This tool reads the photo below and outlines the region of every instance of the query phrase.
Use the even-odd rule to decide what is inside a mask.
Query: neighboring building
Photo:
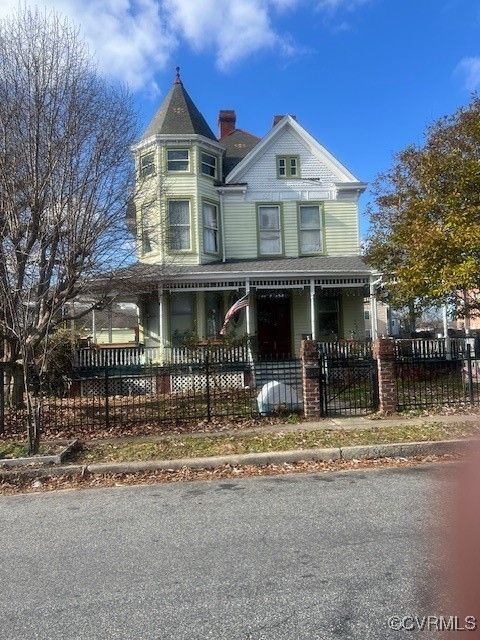
[[[74,329],[77,335],[81,338],[88,341],[91,345],[103,345],[110,344],[126,346],[138,346],[139,333],[138,320],[138,309],[134,303],[113,303],[107,308],[99,310],[91,310],[76,319]],[[91,309],[91,302],[75,301],[73,313],[81,314],[83,310]]]
[[[400,335],[400,322],[398,316],[387,303],[380,301],[376,301],[376,308],[377,335],[381,337],[385,337],[389,336],[396,337]],[[373,334],[372,323],[372,316],[371,301],[365,298],[364,305],[365,335],[366,339],[371,339]]]
[[[293,115],[276,116],[271,130],[261,138],[237,128],[235,111],[225,109],[219,113],[219,137],[217,138],[187,93],[178,74],[174,84],[134,150],[137,184],[129,214],[131,227],[136,230],[139,263],[118,273],[116,286],[138,291],[141,326],[140,340],[163,351],[196,338],[217,338],[226,312],[233,302],[248,292],[250,304],[228,328],[236,336],[251,335],[260,355],[298,355],[302,336],[328,340],[365,338],[364,297],[372,294],[380,275],[365,265],[360,255],[358,199],[367,186],[353,175],[299,124]]]

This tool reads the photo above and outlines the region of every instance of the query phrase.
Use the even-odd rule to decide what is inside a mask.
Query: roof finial
[[[182,82],[180,76],[180,68],[178,65],[176,68],[176,73],[175,84],[182,84]]]

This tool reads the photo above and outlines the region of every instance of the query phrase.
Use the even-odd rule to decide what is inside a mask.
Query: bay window
[[[190,209],[190,200],[168,200],[168,207],[169,229],[169,245],[171,250],[176,251],[189,251],[191,248],[191,232]]]
[[[219,232],[218,209],[217,205],[207,202],[203,202],[203,221],[204,227],[203,238],[204,250],[205,252],[217,254],[219,251]]]
[[[167,149],[167,167],[168,171],[173,172],[188,172],[190,169],[190,158],[189,149]]]
[[[202,174],[215,178],[217,173],[217,160],[216,156],[210,154],[205,152],[201,152],[201,170]]]

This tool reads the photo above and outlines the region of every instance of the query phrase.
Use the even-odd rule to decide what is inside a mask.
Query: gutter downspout
[[[222,255],[222,263],[226,263],[226,259],[225,236],[224,214],[223,195],[224,194],[220,194],[220,217],[221,233]]]

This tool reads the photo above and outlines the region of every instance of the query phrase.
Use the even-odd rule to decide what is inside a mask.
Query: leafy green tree
[[[368,261],[385,274],[392,303],[395,307],[409,306],[424,307],[446,303],[450,305],[457,318],[480,312],[480,163],[480,98],[474,94],[470,104],[457,110],[454,114],[440,119],[427,129],[424,144],[420,146],[409,146],[397,154],[390,170],[379,176],[374,184],[374,200],[369,209],[371,229],[367,244],[366,256]]]

